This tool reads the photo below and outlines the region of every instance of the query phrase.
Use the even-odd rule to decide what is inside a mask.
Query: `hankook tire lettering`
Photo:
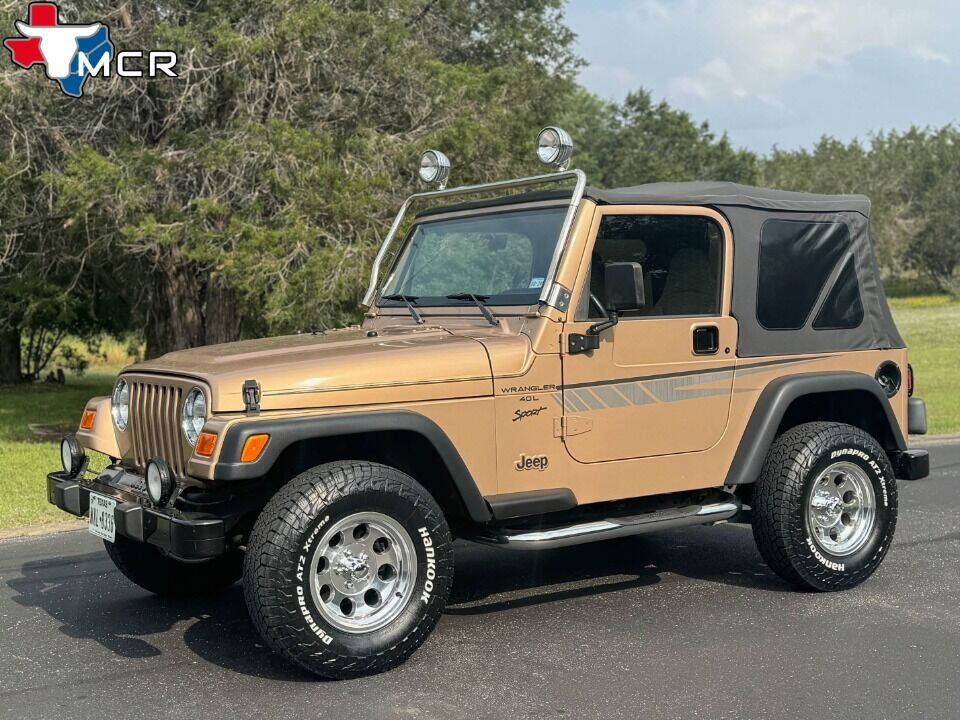
[[[831,561],[825,558],[818,550],[815,546],[811,538],[808,535],[806,542],[815,558],[823,565],[832,570],[841,572],[845,571],[845,564]]]
[[[422,527],[417,530],[421,536],[424,547],[427,560],[426,579],[421,596],[421,600],[425,605],[430,601],[432,593],[434,589],[434,580],[436,577],[436,569],[435,550],[432,539],[429,532],[426,527]]]

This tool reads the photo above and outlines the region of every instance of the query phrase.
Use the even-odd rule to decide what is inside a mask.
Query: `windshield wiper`
[[[419,297],[397,293],[398,294],[385,295],[381,296],[381,299],[391,301],[404,302],[417,324],[424,324],[424,320],[412,303],[419,299]]]
[[[492,314],[483,301],[489,300],[490,295],[478,295],[471,293],[465,292],[463,293],[456,293],[447,295],[446,298],[451,300],[472,301],[480,310],[486,320],[493,326],[498,326],[499,322]]]

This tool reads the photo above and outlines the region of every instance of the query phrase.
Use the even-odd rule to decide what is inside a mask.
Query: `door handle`
[[[709,355],[716,354],[719,350],[719,329],[716,325],[694,326],[692,342],[693,348],[693,353],[697,355]]]

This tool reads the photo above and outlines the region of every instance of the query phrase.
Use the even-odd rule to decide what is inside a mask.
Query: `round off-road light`
[[[541,130],[537,139],[537,152],[539,160],[546,165],[551,165],[559,169],[565,169],[571,157],[573,150],[573,143],[569,134],[559,127],[549,126]]]
[[[449,176],[450,162],[446,155],[440,151],[431,149],[426,151],[420,156],[419,165],[419,177],[424,183],[436,185],[443,189]]]
[[[79,445],[74,435],[66,435],[61,442],[61,460],[64,471],[72,477],[76,476],[81,471],[85,455],[82,449]]]
[[[147,493],[152,502],[160,506],[165,506],[169,501],[174,491],[174,480],[168,464],[160,458],[153,458],[148,463],[146,469],[146,479]]]
[[[881,386],[888,397],[893,397],[899,392],[902,381],[902,375],[899,367],[894,361],[887,361],[882,363],[876,372],[875,378]]]

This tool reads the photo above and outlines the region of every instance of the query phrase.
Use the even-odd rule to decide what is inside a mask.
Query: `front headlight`
[[[205,422],[207,409],[205,396],[201,388],[195,387],[188,394],[182,408],[181,415],[181,427],[185,437],[191,445],[196,445],[199,434]]]
[[[129,413],[129,385],[125,380],[119,379],[116,385],[112,396],[111,413],[114,423],[118,430],[123,431],[127,428]]]

